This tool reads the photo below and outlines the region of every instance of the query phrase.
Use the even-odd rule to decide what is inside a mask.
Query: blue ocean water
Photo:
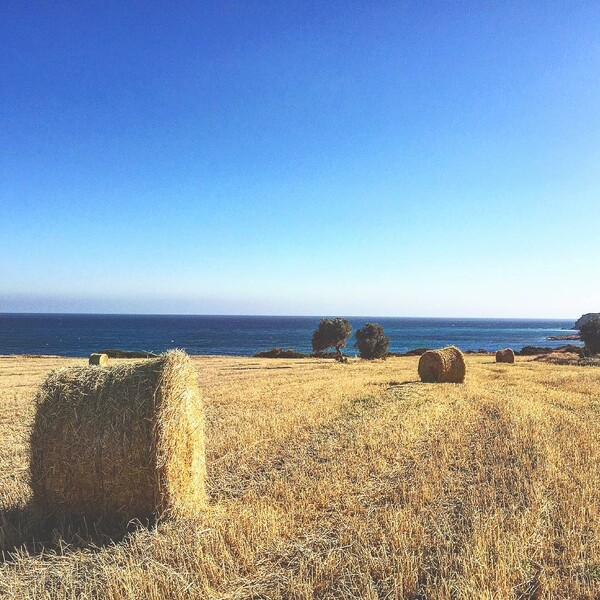
[[[319,317],[223,316],[52,314],[0,314],[0,354],[47,354],[67,356],[85,356],[95,351],[112,348],[161,352],[171,348],[182,348],[192,354],[215,355],[249,355],[276,347],[289,348],[310,353],[311,336],[319,321]],[[354,331],[366,322],[379,322],[391,339],[389,351],[401,352],[420,347],[436,348],[453,344],[464,350],[484,349],[492,351],[505,346],[518,349],[526,345],[550,346],[554,347],[573,342],[547,340],[548,336],[572,333],[573,320],[412,318],[349,317]],[[352,339],[347,346],[347,354],[354,354]]]

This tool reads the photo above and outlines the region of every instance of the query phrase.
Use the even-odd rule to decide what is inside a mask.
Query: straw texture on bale
[[[109,358],[107,354],[99,353],[92,353],[89,358],[89,365],[95,365],[104,366],[108,364]]]
[[[496,353],[496,362],[501,363],[515,363],[515,354],[513,350],[509,348],[505,349],[499,350]]]
[[[418,371],[422,382],[429,383],[463,383],[466,372],[466,366],[462,352],[456,347],[452,346],[438,350],[430,350],[421,355],[418,367]]]
[[[93,367],[62,368],[51,372],[38,391],[34,424],[31,437],[31,482],[35,509],[43,516],[97,516],[104,515],[128,518],[193,516],[205,501],[204,418],[196,371],[187,355],[181,351],[170,351],[158,358],[132,364],[121,364],[100,369]]]

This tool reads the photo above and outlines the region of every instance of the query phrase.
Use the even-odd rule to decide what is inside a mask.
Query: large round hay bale
[[[419,362],[418,369],[419,375],[422,381],[428,383],[463,383],[466,372],[466,366],[462,352],[456,347],[451,346],[438,350],[430,350],[421,355]]]
[[[112,516],[128,518],[187,516],[194,515],[205,500],[205,469],[203,411],[196,371],[188,356],[182,351],[170,351],[158,358],[132,364],[122,364],[99,369],[95,367],[62,368],[51,372],[38,391],[36,413],[31,438],[31,482],[34,504],[41,516]]]
[[[495,356],[496,358],[496,362],[501,363],[515,363],[515,354],[513,350],[509,348],[503,349],[497,351]]]
[[[104,366],[108,364],[109,358],[107,354],[101,353],[92,353],[89,358],[89,365]]]

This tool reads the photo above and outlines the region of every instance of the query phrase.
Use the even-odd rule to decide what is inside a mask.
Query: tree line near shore
[[[347,344],[352,332],[352,327],[349,321],[341,317],[322,318],[312,336],[312,344],[313,354],[309,355],[290,349],[274,348],[268,351],[260,352],[253,356],[260,358],[300,358],[310,357],[324,358],[331,357],[340,362],[346,362],[347,358],[342,351]],[[377,323],[367,323],[356,331],[354,347],[358,350],[359,357],[366,360],[384,359],[388,356],[406,356],[423,354],[428,348],[419,348],[400,354],[387,352],[390,338],[385,335],[383,327]],[[547,353],[553,351],[560,350],[579,353],[581,356],[592,357],[600,354],[600,316],[586,320],[579,326],[580,336],[584,344],[583,348],[570,345],[556,349],[543,347],[527,346],[515,354],[528,355]]]
[[[304,358],[310,356],[320,358],[333,358],[340,362],[346,362],[347,358],[341,350],[346,346],[352,332],[352,326],[348,320],[341,317],[322,318],[312,336],[311,342],[313,351],[312,356],[289,349],[274,348],[265,352],[259,352],[253,356],[261,358]],[[358,329],[355,334],[355,342],[354,346],[358,351],[361,358],[369,360],[385,358],[388,354],[388,346],[391,338],[385,336],[383,327],[376,323],[366,323],[363,327]]]

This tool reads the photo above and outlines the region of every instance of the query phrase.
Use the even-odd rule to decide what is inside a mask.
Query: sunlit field
[[[491,356],[468,356],[466,384],[422,384],[417,381],[417,358],[396,358],[370,363],[354,360],[344,365],[322,360],[277,360],[242,358],[195,358],[206,404],[209,503],[196,521],[164,523],[150,529],[131,524],[129,534],[111,538],[98,524],[42,530],[32,519],[28,508],[28,434],[33,415],[32,393],[51,367],[86,363],[80,359],[0,357],[0,544],[4,550],[0,564],[0,596],[19,598],[423,598],[600,598],[600,369],[546,364],[519,357],[514,365],[496,364]]]

